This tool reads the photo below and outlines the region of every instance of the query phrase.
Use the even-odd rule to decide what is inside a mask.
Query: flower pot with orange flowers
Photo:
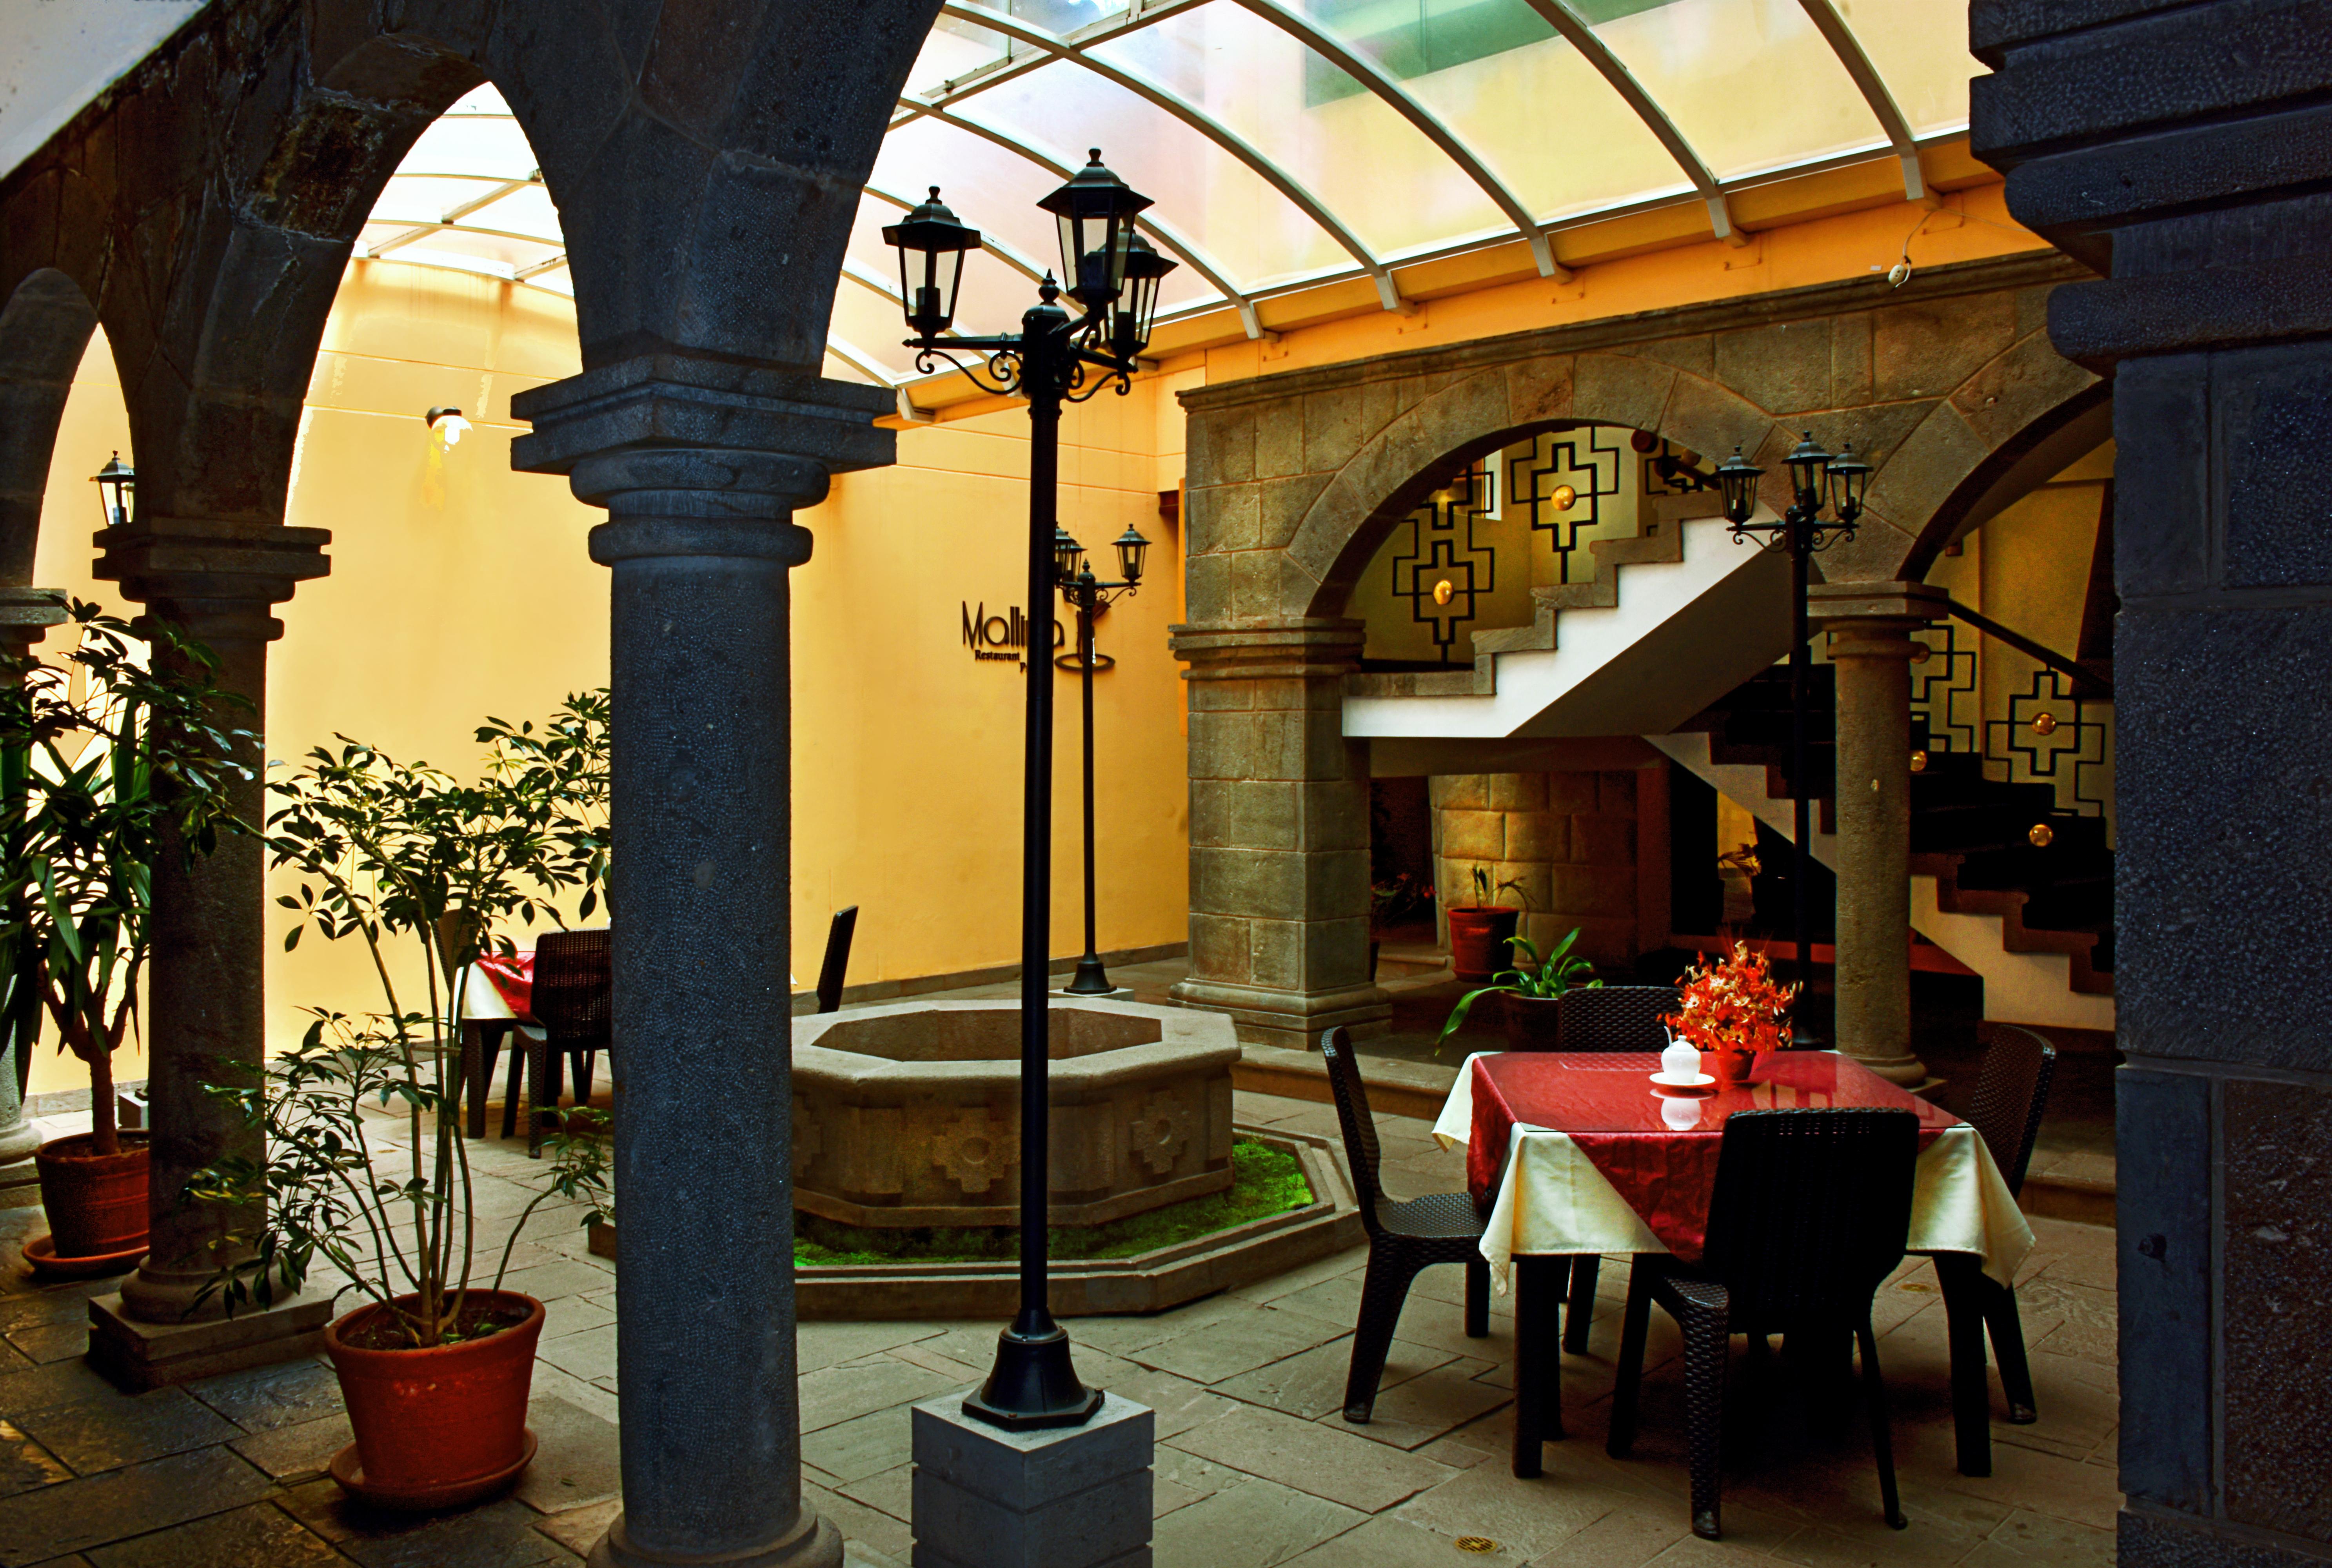
[[[1763,1058],[1772,1052],[1789,1048],[1793,1039],[1790,1016],[1800,987],[1776,985],[1765,957],[1736,941],[1731,955],[1690,968],[1680,985],[1677,1010],[1660,1018],[1675,1037],[1698,1048],[1710,1062],[1709,1069],[1721,1087],[1736,1088],[1754,1082]]]

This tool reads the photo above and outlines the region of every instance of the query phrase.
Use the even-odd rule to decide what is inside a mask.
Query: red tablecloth
[[[477,961],[477,967],[486,977],[520,1022],[530,1024],[535,1022],[530,1012],[530,1003],[534,954],[530,951],[509,955],[483,955]]]
[[[1478,1204],[1487,1204],[1516,1123],[1565,1133],[1672,1253],[1689,1263],[1702,1252],[1725,1121],[1736,1109],[1868,1106],[1912,1109],[1920,1116],[1920,1149],[1960,1119],[1886,1081],[1854,1061],[1826,1052],[1784,1052],[1770,1056],[1755,1084],[1701,1096],[1697,1123],[1683,1131],[1668,1124],[1647,1076],[1659,1066],[1656,1054],[1509,1053],[1476,1057],[1473,1065],[1471,1134],[1467,1145],[1468,1187]]]

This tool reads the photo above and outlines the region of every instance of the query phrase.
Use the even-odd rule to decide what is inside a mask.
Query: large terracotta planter
[[[61,1258],[109,1257],[143,1249],[148,1228],[148,1151],[142,1134],[120,1133],[121,1152],[109,1156],[95,1152],[93,1133],[52,1140],[33,1152],[43,1206],[52,1229],[55,1256]]]
[[[1498,998],[1510,1050],[1520,1051],[1552,1051],[1558,1048],[1561,999],[1528,997],[1515,992],[1504,992]]]
[[[473,1291],[473,1299],[528,1309],[524,1321],[477,1340],[425,1349],[366,1349],[349,1341],[385,1309],[370,1304],[335,1321],[325,1331],[326,1346],[339,1378],[356,1439],[330,1467],[342,1487],[372,1503],[393,1507],[441,1508],[477,1500],[514,1484],[532,1455],[535,1442],[524,1426],[536,1349],[546,1317],[542,1303],[520,1293]]]
[[[1508,942],[1516,932],[1520,911],[1482,906],[1452,907],[1448,913],[1450,951],[1456,980],[1470,986],[1486,983],[1496,972],[1514,967]]]

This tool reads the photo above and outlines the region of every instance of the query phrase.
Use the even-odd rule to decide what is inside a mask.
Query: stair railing
[[[1978,754],[1986,776],[2007,782],[2048,784],[2055,793],[2055,815],[2109,818],[2113,752],[2113,692],[2110,683],[2077,662],[1956,601],[1945,601],[1953,618],[2033,661],[2037,666],[2024,690],[2009,693],[2004,714],[1983,711],[1980,642],[1949,623],[1924,629],[1918,636],[1935,652],[1912,669],[1913,712],[1926,719],[1928,751]]]

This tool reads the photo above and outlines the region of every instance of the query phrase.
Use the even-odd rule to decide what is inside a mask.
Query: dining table
[[[1668,1254],[1692,1264],[1701,1256],[1726,1118],[1738,1110],[1864,1106],[1910,1109],[1920,1120],[1907,1251],[1933,1257],[1946,1313],[1958,1468],[1964,1476],[1990,1475],[1990,1419],[1981,1281],[2009,1285],[2034,1238],[1976,1128],[1839,1052],[1793,1049],[1762,1056],[1748,1084],[1687,1089],[1654,1085],[1658,1053],[1500,1052],[1468,1056],[1432,1129],[1443,1149],[1466,1149],[1468,1190],[1486,1224],[1480,1248],[1500,1291],[1515,1294],[1517,1406],[1513,1470],[1518,1477],[1540,1474],[1542,1441],[1561,1437],[1560,1354],[1554,1322],[1574,1257]]]

